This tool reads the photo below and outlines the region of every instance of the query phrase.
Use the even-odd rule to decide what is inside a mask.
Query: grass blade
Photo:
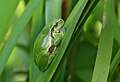
[[[12,18],[15,12],[15,10],[18,4],[19,0],[14,0],[8,1],[4,0],[0,0],[0,11],[1,9],[0,14],[0,46],[2,41],[3,41],[7,31],[8,31],[10,24],[12,20]],[[9,14],[8,15],[8,13],[9,13]]]
[[[119,49],[111,64],[110,69],[110,75],[111,77],[113,73],[119,64],[120,62],[120,49]]]
[[[72,66],[71,62],[72,64],[75,60],[73,59],[77,56],[70,53],[71,49],[75,55],[76,51],[74,53],[73,49],[74,50],[73,48],[77,46],[75,46],[76,44],[79,45],[79,42],[78,41],[81,35],[81,31],[83,30],[83,26],[85,22],[89,16],[90,14],[93,10],[99,1],[100,0],[91,0],[93,1],[88,1],[88,2],[83,12],[82,13],[81,17],[80,17],[77,25],[71,40],[69,46],[68,44],[67,52],[66,50],[65,54],[70,56],[66,57],[68,56],[63,56],[69,59],[67,59],[67,64],[68,66],[66,67],[66,71],[65,75],[66,73],[64,80],[66,82],[68,80],[68,76],[73,73],[74,69],[72,69],[76,66],[73,64]]]
[[[45,20],[46,24],[50,22],[52,20],[56,18],[57,20],[57,18],[61,18],[61,10],[62,6],[61,8],[62,4],[62,0],[46,0],[46,6],[45,13],[46,17],[45,15],[46,19],[46,22]]]
[[[44,14],[46,14],[44,12],[45,0],[40,0],[39,6],[37,7],[33,15],[32,19],[32,23],[31,36],[31,44],[30,42],[31,46],[30,59],[30,64],[29,73],[30,71],[29,75],[30,79],[29,77],[29,82],[35,82],[36,81],[36,77],[37,79],[38,77],[40,73],[40,72],[37,66],[35,65],[34,60],[33,48],[34,42],[37,36],[44,26],[44,22],[45,18]]]
[[[32,15],[34,11],[37,7],[40,0],[31,0],[27,7],[26,7],[25,11],[21,17],[20,18],[16,25],[15,24],[14,29],[11,34],[9,38],[5,44],[1,52],[0,53],[0,76],[2,72],[8,59],[10,54],[12,51],[12,50],[14,47],[17,41],[17,40],[25,27],[25,26],[28,22],[30,19],[30,18]]]
[[[110,16],[111,14],[111,10],[109,10],[113,8],[112,4],[114,2],[111,0],[112,1],[108,0],[104,0],[104,12],[103,16],[104,14],[103,19],[103,31],[102,31],[99,44],[98,49],[96,60],[93,74],[92,81],[93,82],[107,82],[108,78],[108,77],[110,66],[112,52],[113,42],[114,37],[113,22],[110,20],[114,19]]]

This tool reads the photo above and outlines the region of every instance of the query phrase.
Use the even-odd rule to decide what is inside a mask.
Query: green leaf
[[[103,31],[101,35],[98,49],[97,56],[94,69],[92,80],[92,82],[97,82],[98,81],[103,82],[107,82],[107,76],[108,78],[110,64],[112,52],[113,40],[113,29],[111,28],[112,24],[111,26],[109,21],[109,24],[107,23],[104,30]]]
[[[111,59],[112,51],[113,43],[114,35],[113,22],[111,21],[113,18],[111,15],[112,11],[111,11],[113,8],[113,1],[111,0],[112,1],[108,0],[104,0],[104,7],[103,22],[103,29],[101,35],[99,44],[97,54],[95,65],[92,79],[92,82],[107,82],[109,72]]]
[[[85,8],[83,12],[82,11],[82,15],[79,19],[78,25],[77,25],[71,40],[70,43],[72,44],[69,44],[69,48],[70,47],[68,51],[66,52],[68,55],[70,48],[71,50],[72,45],[73,47],[74,42],[75,42],[79,39],[78,35],[79,37],[81,35],[81,31],[84,29],[82,28],[85,22],[92,11],[99,1],[100,0],[93,0],[89,2],[88,3]]]
[[[44,26],[45,16],[44,17],[45,12],[44,14],[45,9],[44,8],[45,4],[45,0],[40,0],[39,6],[37,7],[33,15],[32,19],[32,23],[31,36],[31,44],[30,42],[31,46],[30,59],[30,66],[29,70],[30,74],[29,72],[30,79],[29,77],[30,82],[35,82],[36,81],[36,77],[37,79],[38,77],[40,73],[40,72],[37,66],[35,65],[34,60],[34,55],[33,50],[34,42],[37,36]]]
[[[44,13],[45,15],[44,10],[45,12],[44,8],[45,4],[45,0],[40,0],[39,7],[37,7],[33,15],[32,20],[32,24],[31,35],[31,39],[33,39],[32,43],[33,42],[34,42],[37,36],[42,29],[44,25],[45,18]],[[33,46],[33,43],[32,44]]]
[[[111,9],[112,16],[112,20],[110,20],[114,23],[112,23],[115,28],[114,29],[114,30],[115,39],[118,43],[120,47],[120,36],[119,38],[120,34],[120,25],[118,19],[116,17],[116,13],[114,9],[115,9],[115,5],[114,7],[115,3],[114,1]]]
[[[0,46],[2,41],[3,43],[4,39],[4,38],[10,26],[11,20],[12,22],[12,17],[14,16],[15,10],[18,4],[19,0],[9,0],[11,1],[7,0],[8,1],[4,0],[0,0]],[[8,13],[9,13],[9,14],[8,15]]]
[[[46,19],[46,24],[50,22],[50,21],[54,19],[58,19],[61,18],[61,13],[62,15],[61,11],[62,5],[62,0],[46,0],[46,6],[45,9],[46,7],[45,12],[46,17],[45,15]]]
[[[117,67],[120,62],[120,49],[119,49],[111,64],[110,69],[110,75],[111,77],[113,73]]]
[[[15,25],[13,30],[11,34],[5,44],[1,52],[0,53],[0,76],[2,72],[9,57],[9,56],[13,49],[18,39],[22,32],[25,27],[25,26],[28,22],[30,19],[30,18],[32,15],[35,9],[38,7],[39,3],[40,0],[31,0],[25,10],[23,14],[20,18],[16,25]]]
[[[68,45],[67,51],[65,52],[65,55],[70,55],[68,56],[68,59],[67,59],[67,56],[63,56],[66,57],[67,60],[67,64],[68,66],[66,66],[66,72],[65,72],[66,75],[65,75],[66,77],[65,78],[66,80],[68,80],[69,74],[73,73],[74,72],[74,68],[75,67],[74,64],[73,65],[71,63],[72,63],[76,61],[76,59],[74,59],[76,55],[75,55],[75,53],[78,54],[78,53],[76,53],[78,51],[79,51],[77,46],[77,49],[75,49],[75,50],[77,50],[77,51],[75,51],[75,53],[74,52],[73,50],[74,50],[74,48],[76,48],[76,43],[77,45],[81,45],[79,44],[79,40],[81,35],[81,30],[83,30],[83,26],[88,17],[96,5],[97,5],[98,2],[99,2],[99,0],[92,0],[92,1],[88,1],[87,5],[85,6],[84,11],[82,12],[82,15],[80,17],[77,25],[69,45]],[[73,52],[74,54],[72,54]],[[75,32],[76,31],[76,32]],[[74,77],[73,78],[74,78]]]

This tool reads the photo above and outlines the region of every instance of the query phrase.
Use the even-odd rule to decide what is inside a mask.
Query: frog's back
[[[35,42],[34,46],[34,50],[35,54],[38,54],[42,51],[47,50],[45,49],[49,47],[51,43],[47,41],[51,40],[50,39],[50,29],[49,29],[46,27],[45,26],[38,36]]]

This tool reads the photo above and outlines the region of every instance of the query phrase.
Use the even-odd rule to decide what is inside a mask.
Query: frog
[[[64,20],[60,19],[55,19],[46,25],[45,26],[42,30],[38,35],[34,43],[34,49],[33,47],[34,57],[34,61],[37,66],[38,66],[39,70],[44,72],[49,66],[55,57],[56,54],[59,49],[60,44],[64,36],[65,31],[64,24]]]

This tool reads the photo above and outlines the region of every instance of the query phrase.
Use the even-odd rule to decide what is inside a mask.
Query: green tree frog
[[[64,35],[65,30],[64,27],[64,21],[61,19],[56,19],[54,20],[50,23],[45,26],[40,33],[35,41],[34,46],[34,59],[35,63],[39,68],[40,71],[44,71],[46,70],[53,59],[54,58],[59,46],[62,39]]]

